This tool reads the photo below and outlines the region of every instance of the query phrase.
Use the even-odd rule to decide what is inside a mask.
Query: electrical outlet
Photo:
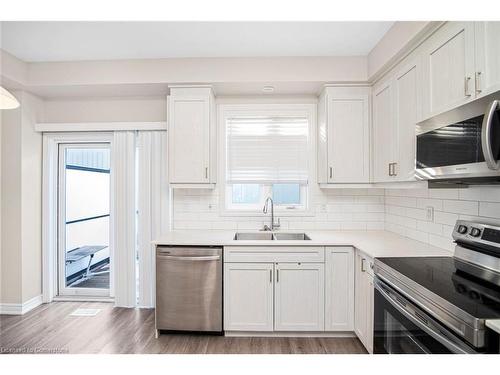
[[[327,211],[327,204],[321,204],[320,207],[320,212],[322,213],[326,213]]]
[[[426,217],[427,221],[431,221],[431,223],[434,219],[434,208],[431,206],[427,206],[426,209]]]

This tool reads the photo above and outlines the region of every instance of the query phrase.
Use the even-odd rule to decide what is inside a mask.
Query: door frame
[[[59,145],[63,143],[106,143],[110,144],[111,150],[111,170],[113,170],[113,133],[109,132],[94,132],[90,133],[80,132],[66,132],[62,133],[43,133],[43,174],[42,193],[42,298],[44,303],[51,303],[58,294],[58,265],[57,261],[58,253],[58,185]],[[95,296],[63,296],[64,300],[73,298],[77,300],[84,298],[88,300],[112,300],[114,296],[114,285],[113,278],[110,277],[110,284],[109,295],[101,297]],[[110,238],[113,238],[114,233],[113,216],[113,205],[111,205],[110,220]],[[113,256],[114,250],[112,241],[110,241],[110,268],[113,268]],[[113,182],[111,178],[111,191],[113,191]]]
[[[82,142],[73,142],[69,143],[58,143],[58,197],[57,228],[58,232],[57,245],[57,281],[58,285],[57,292],[57,297],[79,296],[102,297],[109,297],[110,289],[86,288],[70,287],[66,286],[65,262],[66,244],[66,235],[65,231],[66,221],[66,193],[66,175],[65,171],[66,164],[65,151],[72,148],[82,149],[87,148],[95,149],[100,148],[109,150],[111,159],[112,151],[110,142],[100,142],[96,143]],[[108,224],[108,231],[109,241],[108,248],[110,252],[110,274],[109,279],[111,283],[113,273],[111,247],[112,240],[111,235],[111,222],[112,218],[111,213],[112,206],[111,201],[112,175],[113,171],[111,169],[109,179],[110,179],[109,192],[110,200],[109,204],[110,208],[110,218]]]

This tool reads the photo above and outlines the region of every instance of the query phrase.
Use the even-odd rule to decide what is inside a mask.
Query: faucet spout
[[[278,218],[278,223],[275,223],[274,216],[274,202],[271,197],[267,197],[264,204],[263,211],[264,214],[267,214],[269,209],[269,205],[270,205],[271,211],[270,226],[265,225],[263,230],[268,230],[272,231],[276,229],[279,229],[280,225],[279,219]]]

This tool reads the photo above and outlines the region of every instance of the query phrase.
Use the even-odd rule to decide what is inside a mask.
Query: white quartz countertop
[[[202,230],[198,231],[188,230],[184,231],[171,231],[152,242],[157,245],[204,246],[352,246],[372,257],[386,257],[397,256],[401,257],[422,256],[451,256],[450,251],[421,242],[407,238],[391,232],[381,231],[303,231],[312,239],[304,241],[252,240],[253,241],[234,240],[235,231]],[[253,231],[239,231],[249,233]]]

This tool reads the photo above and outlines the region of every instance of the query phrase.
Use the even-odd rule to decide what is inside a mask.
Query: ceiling
[[[367,55],[391,26],[394,22],[19,22],[1,22],[2,48],[22,60],[29,62],[97,60],[199,57],[326,56],[352,56]]]

